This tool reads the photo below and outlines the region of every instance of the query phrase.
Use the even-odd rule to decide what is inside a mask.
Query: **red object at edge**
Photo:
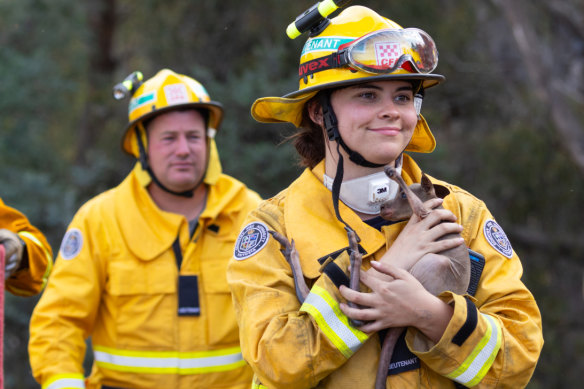
[[[5,249],[3,245],[0,245],[0,279],[1,283],[0,290],[0,389],[4,388],[3,362],[3,357],[4,345],[3,341],[4,327],[4,290],[5,262]]]

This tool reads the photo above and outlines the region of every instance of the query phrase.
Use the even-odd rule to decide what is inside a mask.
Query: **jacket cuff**
[[[51,377],[45,382],[42,385],[42,389],[85,389],[85,380],[83,374],[58,374]]]
[[[406,337],[406,342],[411,351],[433,370],[459,383],[469,387],[478,384],[486,374],[493,363],[502,343],[502,332],[499,320],[495,317],[480,312],[473,302],[471,297],[456,295],[450,292],[445,292],[439,296],[444,302],[451,302],[454,306],[454,313],[441,339],[436,344],[432,344],[425,336],[415,329],[409,328]]]

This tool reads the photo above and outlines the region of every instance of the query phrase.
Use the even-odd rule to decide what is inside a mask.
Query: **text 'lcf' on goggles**
[[[299,77],[303,78],[315,73],[326,70],[346,66],[369,73],[378,74],[389,74],[401,67],[409,71],[426,74],[432,72],[438,64],[438,53],[434,40],[425,32],[416,28],[408,28],[404,29],[390,29],[378,30],[363,36],[351,42],[341,45],[336,52],[329,55],[311,60],[301,64],[299,68]]]

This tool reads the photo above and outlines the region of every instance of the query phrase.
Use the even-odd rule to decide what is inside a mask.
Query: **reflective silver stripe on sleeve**
[[[348,319],[342,312],[337,301],[324,289],[314,285],[300,309],[310,314],[316,321],[320,329],[324,334],[347,359],[356,352],[368,338],[366,334],[358,330],[350,325]]]

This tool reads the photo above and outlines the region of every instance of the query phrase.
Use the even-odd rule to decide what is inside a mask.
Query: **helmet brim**
[[[317,94],[319,91],[352,85],[379,81],[414,80],[421,80],[425,89],[435,86],[444,81],[445,77],[438,74],[393,74],[387,75],[370,76],[358,79],[343,80],[320,85],[304,89],[289,93],[281,97],[266,97],[258,99],[254,102],[251,108],[251,114],[254,119],[260,122],[268,123],[289,122],[293,124],[297,127],[300,127],[302,122],[302,111],[305,103]]]

